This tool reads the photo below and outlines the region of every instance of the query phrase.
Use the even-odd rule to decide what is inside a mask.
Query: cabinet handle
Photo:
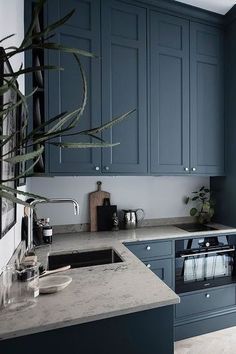
[[[183,169],[187,172],[190,170],[188,169],[190,168],[186,167]]]
[[[105,166],[105,170],[108,171],[109,171],[109,167],[107,166]]]
[[[151,264],[147,264],[147,266],[146,264],[147,268],[151,268]]]
[[[210,294],[208,292],[205,296],[206,298],[210,298]]]
[[[98,167],[97,165],[95,168],[96,171],[99,171],[100,169],[99,165]]]
[[[149,246],[147,246],[146,249],[148,251],[150,251],[151,247]]]
[[[193,166],[192,171],[196,171],[196,168],[194,167]]]

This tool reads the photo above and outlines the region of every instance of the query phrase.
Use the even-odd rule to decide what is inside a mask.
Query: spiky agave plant
[[[25,53],[34,49],[59,51],[68,53],[72,55],[77,63],[82,78],[83,92],[81,103],[76,109],[71,112],[64,112],[49,119],[36,128],[27,133],[25,137],[19,139],[15,146],[5,151],[10,142],[15,139],[18,133],[17,129],[9,135],[4,135],[2,130],[0,137],[1,163],[8,163],[16,166],[22,162],[27,163],[27,167],[24,173],[19,174],[13,178],[5,179],[0,179],[0,197],[8,199],[15,203],[29,205],[21,198],[24,196],[35,198],[44,198],[44,197],[14,189],[7,184],[24,176],[29,176],[40,159],[45,149],[45,144],[49,144],[64,148],[82,149],[87,148],[100,148],[111,147],[119,144],[119,142],[112,144],[105,141],[98,136],[99,133],[120,122],[131,114],[134,110],[125,113],[98,127],[86,130],[79,130],[79,121],[84,112],[87,101],[88,89],[85,72],[80,59],[82,56],[95,58],[94,54],[78,48],[70,48],[51,41],[55,34],[54,31],[68,21],[73,14],[74,10],[58,21],[47,26],[37,32],[36,29],[38,17],[44,6],[45,0],[37,0],[33,13],[32,20],[23,40],[19,47],[9,47],[1,54],[0,59],[4,62],[20,53]],[[25,124],[27,125],[30,118],[27,102],[28,98],[35,94],[37,88],[26,96],[18,88],[17,81],[18,77],[22,75],[36,73],[43,70],[63,70],[63,68],[52,65],[45,65],[23,68],[22,66],[15,72],[2,74],[0,78],[0,97],[10,90],[14,90],[19,98],[16,103],[10,102],[0,105],[0,124],[2,125],[3,120],[16,109],[18,105],[23,105],[26,115]],[[69,137],[73,135],[87,135],[97,141],[89,143],[77,142],[56,142],[52,139],[59,137]],[[0,40],[0,46],[7,39],[14,35],[10,35]],[[19,154],[21,147],[30,152],[23,154]],[[74,132],[75,127],[78,131]]]

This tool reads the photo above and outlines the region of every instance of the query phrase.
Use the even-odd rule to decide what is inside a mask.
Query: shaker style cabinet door
[[[135,112],[131,114],[128,118],[104,132],[103,138],[110,143],[120,143],[120,145],[102,150],[102,162],[103,172],[107,173],[130,174],[136,173],[143,174],[147,173],[147,110],[146,85],[146,10],[132,5],[128,5],[118,1],[112,0],[105,0],[101,1],[102,9],[102,87],[102,117],[103,123],[109,123],[111,119],[129,111],[135,108]]]
[[[158,13],[154,11],[150,13],[150,81],[151,85],[150,100],[151,107],[150,112],[151,116],[150,127],[150,172],[161,174],[189,174],[189,21],[176,17]]]
[[[192,22],[190,26],[190,61],[191,85],[190,89],[191,95],[190,100],[191,104],[190,119],[191,163],[191,173],[214,175],[220,175],[224,173],[224,106],[223,97],[224,93],[223,89],[224,85],[223,76],[223,33],[218,29],[210,26]]]
[[[100,57],[100,0],[51,0],[47,2],[48,6],[48,19],[49,23],[54,22],[63,17],[73,9],[76,10],[71,19],[64,25],[57,30],[56,39],[63,45],[86,50],[91,52]],[[71,54],[55,51],[51,51],[49,55],[49,62],[64,68],[61,72],[53,71],[49,72],[48,83],[48,114],[49,118],[66,111],[71,111],[75,109],[81,104],[83,92],[82,80],[78,64]],[[49,172],[52,174],[96,174],[100,173],[101,150],[96,148],[94,149],[68,149],[49,146]],[[81,117],[78,127],[72,132],[82,131],[90,128],[99,126],[101,122],[100,102],[101,98],[101,70],[100,66],[101,62],[99,58],[90,58],[81,56],[80,58],[86,74],[88,89],[88,99],[84,113]],[[85,136],[76,136],[64,137],[61,141],[84,142],[97,142]]]

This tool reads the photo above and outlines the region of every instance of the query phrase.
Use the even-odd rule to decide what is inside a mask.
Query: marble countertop
[[[48,295],[39,295],[35,307],[15,312],[0,310],[0,339],[5,339],[88,322],[168,305],[177,304],[180,300],[178,296],[153,273],[135,256],[125,246],[122,242],[130,242],[150,240],[171,239],[190,237],[198,237],[202,235],[208,235],[236,233],[236,229],[229,228],[221,225],[213,225],[219,230],[192,233],[182,230],[174,226],[165,226],[142,228],[134,230],[126,230],[115,232],[105,232],[93,233],[83,232],[55,236],[52,245],[37,249],[38,259],[46,266],[48,253],[69,250],[84,250],[112,248],[121,256],[124,262],[111,264],[72,269],[62,273],[71,276],[73,281],[67,288],[60,292]]]

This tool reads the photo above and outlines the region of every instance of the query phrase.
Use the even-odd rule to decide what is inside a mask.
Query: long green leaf
[[[0,41],[0,43],[1,43],[6,40],[16,35],[17,34],[10,34],[12,35],[7,35],[7,36],[2,38]]]
[[[28,173],[31,173],[36,165],[37,165],[41,157],[41,154],[25,171],[18,175],[17,175],[15,179],[17,180],[23,177],[27,177],[31,175]]]
[[[23,48],[28,41],[32,34],[33,30],[35,27],[37,20],[38,16],[42,9],[45,2],[45,0],[38,0],[34,8],[32,19],[29,27],[20,46],[20,48]]]
[[[38,44],[34,44],[33,43],[32,48],[39,49],[46,49],[57,50],[61,52],[64,52],[72,54],[76,54],[87,57],[93,58],[97,58],[97,56],[96,55],[92,53],[81,49],[68,47],[65,46],[57,43],[51,42],[46,42],[44,43]]]
[[[79,106],[79,108],[75,110],[72,112],[66,113],[60,120],[60,121],[51,128],[48,131],[45,135],[46,138],[52,134],[60,132],[61,134],[61,127],[70,119],[79,112],[80,112],[81,108]],[[37,140],[37,142],[41,142],[39,141]]]
[[[120,143],[83,143],[79,143],[61,142],[51,142],[49,144],[63,148],[81,149],[86,148],[98,148],[109,147],[113,147],[119,145]]]
[[[113,119],[109,122],[104,124],[99,127],[82,131],[81,133],[85,133],[96,134],[106,129],[110,128],[116,124],[120,123],[122,121],[134,112],[136,111],[136,109],[132,109],[126,113],[119,116]]]
[[[14,77],[12,80],[5,80],[6,84],[5,82],[0,88],[0,96],[1,96],[6,93],[9,89],[12,83],[17,81],[16,80]]]
[[[3,183],[1,186],[0,184],[0,189],[5,190],[9,192],[11,192],[15,194],[19,194],[24,196],[29,197],[36,199],[42,199],[46,201],[48,200],[48,198],[40,196],[39,195],[27,192],[16,189],[14,189],[10,187],[6,186]]]
[[[9,136],[7,135],[0,135],[0,141],[3,141],[9,138]]]
[[[8,162],[14,164],[21,162],[25,162],[26,161],[31,160],[39,156],[41,156],[44,150],[44,146],[41,146],[38,150],[22,155],[18,155],[8,158],[4,159],[5,162]]]
[[[17,133],[18,135],[18,131],[13,132],[11,135],[7,136],[5,139],[1,139],[3,140],[1,144],[0,143],[0,148],[2,148],[4,146],[16,136]],[[5,157],[7,155],[12,152],[10,151],[8,151],[8,152],[4,154]],[[2,158],[4,156],[2,155],[1,155]],[[3,137],[5,136],[0,136]]]
[[[65,23],[72,17],[75,12],[75,9],[70,12],[64,17],[57,21],[49,25],[44,29],[40,32],[33,34],[29,37],[31,41],[39,37],[42,37],[49,34],[49,33],[53,31],[64,24]],[[44,39],[45,41],[45,38]]]
[[[54,70],[61,71],[65,70],[61,67],[52,65],[42,65],[44,66],[39,66],[27,68],[17,71],[13,73],[7,73],[2,75],[5,77],[13,77],[11,76],[17,77],[24,74],[36,72],[42,70]]]
[[[87,103],[88,92],[88,88],[87,84],[86,75],[84,71],[79,58],[77,54],[73,54],[79,66],[80,72],[82,77],[83,89],[83,94],[81,107],[80,107],[76,110],[66,115],[56,124],[51,128],[49,130],[44,137],[36,139],[36,143],[40,142],[44,142],[49,140],[58,136],[62,136],[64,133],[69,131],[77,125],[79,120],[83,113]],[[68,125],[66,128],[62,129],[62,127],[74,116],[72,115],[76,115]]]
[[[7,199],[13,202],[14,203],[19,204],[30,207],[30,204],[29,204],[21,199],[20,199],[16,197],[12,194],[4,191],[2,190],[0,190],[0,197],[3,198]]]
[[[27,141],[31,138],[36,137],[36,138],[38,137],[40,138],[41,136],[39,132],[44,128],[54,122],[64,117],[67,113],[68,112],[64,112],[54,117],[43,123],[39,126],[30,132],[24,140]],[[43,133],[43,136],[45,136],[45,133]]]

